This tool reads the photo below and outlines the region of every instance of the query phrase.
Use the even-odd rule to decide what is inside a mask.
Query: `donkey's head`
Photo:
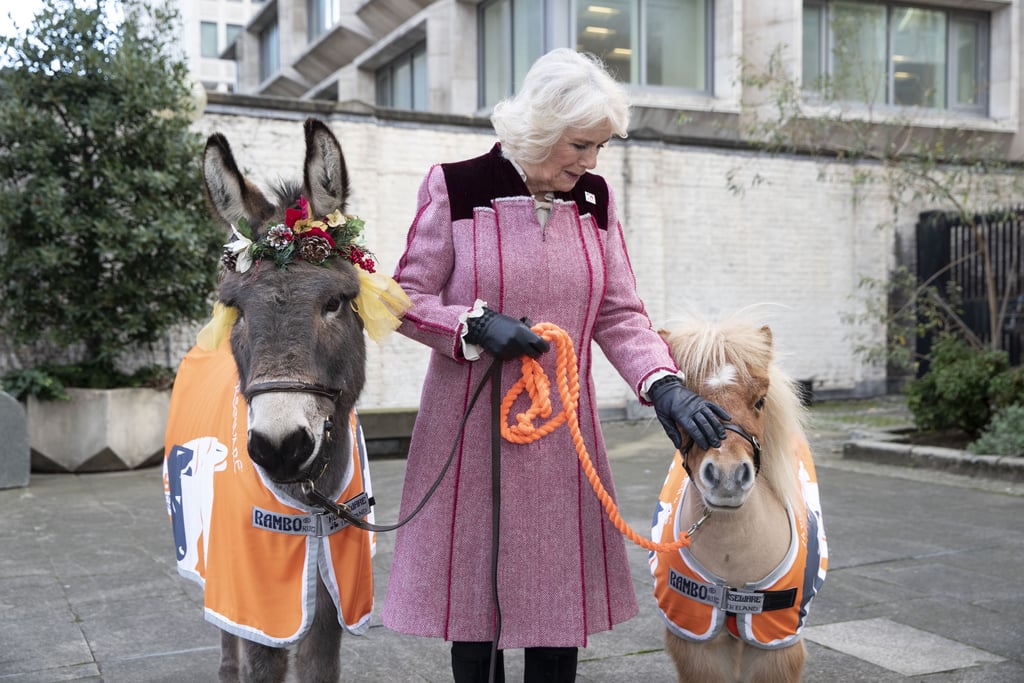
[[[238,311],[230,339],[243,394],[249,405],[248,454],[276,482],[295,482],[326,475],[322,483],[330,487],[345,469],[330,466],[346,440],[348,417],[365,382],[365,344],[361,320],[352,306],[361,282],[351,259],[359,260],[362,251],[345,240],[352,237],[350,219],[342,214],[349,190],[348,172],[339,142],[324,122],[309,118],[305,123],[305,162],[303,183],[282,184],[271,201],[240,172],[226,138],[216,133],[207,140],[203,161],[206,194],[215,216],[233,229],[234,240],[225,251],[225,273],[218,293],[221,303]]]

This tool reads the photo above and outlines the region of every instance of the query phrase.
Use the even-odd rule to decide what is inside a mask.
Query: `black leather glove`
[[[535,359],[550,349],[549,343],[532,331],[526,323],[485,307],[481,316],[468,319],[465,340],[469,343],[481,346],[500,360],[509,360],[525,355]]]
[[[678,376],[666,376],[653,384],[648,391],[648,395],[655,408],[657,416],[667,434],[677,449],[682,448],[682,439],[679,430],[680,425],[700,449],[706,450],[710,447],[719,447],[727,432],[720,422],[731,420],[731,416],[721,407],[686,388]]]

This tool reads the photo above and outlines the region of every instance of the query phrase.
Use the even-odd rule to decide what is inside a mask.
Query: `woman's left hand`
[[[719,447],[727,432],[720,422],[731,420],[731,416],[721,407],[686,388],[680,378],[675,376],[667,376],[654,383],[647,392],[660,422],[678,451],[682,446],[682,439],[678,427],[681,426],[700,449],[705,450],[711,447]]]

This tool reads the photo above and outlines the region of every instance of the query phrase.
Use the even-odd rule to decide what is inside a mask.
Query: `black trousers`
[[[571,683],[575,681],[578,652],[578,647],[537,647],[524,649],[524,683]],[[488,683],[492,642],[475,642],[457,641],[452,643],[451,652],[454,683]],[[503,653],[499,650],[497,654],[494,683],[504,683]]]

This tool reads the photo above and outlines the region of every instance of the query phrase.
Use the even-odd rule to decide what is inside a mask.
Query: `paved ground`
[[[1024,483],[842,459],[841,442],[906,422],[898,400],[864,404],[828,404],[815,408],[812,433],[831,555],[829,576],[812,609],[806,634],[810,653],[804,681],[1024,682]],[[171,530],[165,513],[160,471],[152,469],[125,473],[81,475],[33,475],[29,488],[0,490],[0,682],[104,681],[108,683],[187,682],[215,680],[218,660],[218,632],[202,620],[200,589],[175,574]],[[645,551],[634,547],[630,554],[642,614],[612,632],[595,637],[581,654],[578,680],[582,683],[628,680],[671,683],[671,666],[661,647],[661,626],[651,598]],[[367,636],[346,638],[343,644],[343,680],[375,682],[450,681],[447,647],[441,642],[398,635],[380,627],[377,613]],[[656,421],[606,424],[623,516],[636,530],[645,530],[669,459],[668,443]],[[400,459],[372,461],[378,521],[394,521],[404,464]],[[376,560],[378,606],[383,600],[394,534],[380,535]],[[507,655],[509,681],[521,680],[521,652]]]

